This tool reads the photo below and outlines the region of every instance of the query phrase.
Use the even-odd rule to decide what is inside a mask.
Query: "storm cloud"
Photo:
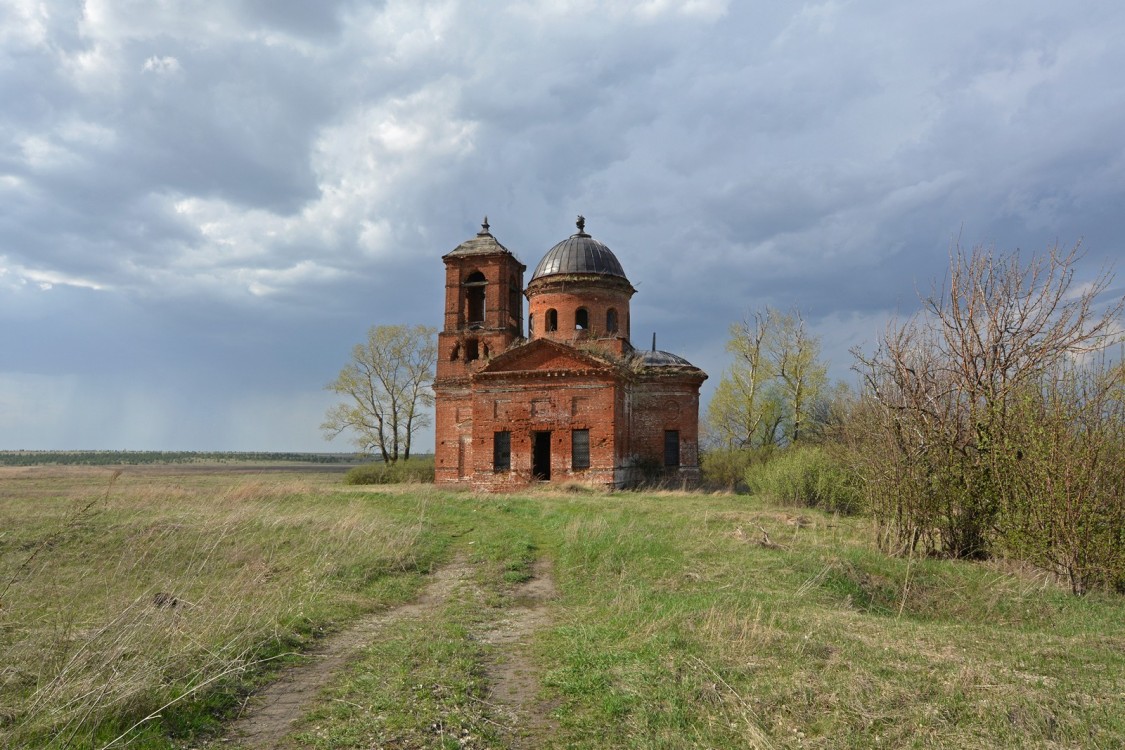
[[[1089,273],[1121,256],[1125,222],[1125,7],[1110,1],[1063,6],[1046,0],[920,5],[889,2],[737,3],[720,0],[574,0],[323,2],[9,1],[0,10],[0,448],[329,450],[317,427],[331,399],[324,389],[370,324],[441,322],[443,254],[474,233],[486,213],[499,240],[531,266],[585,214],[588,231],[615,251],[634,285],[633,332],[642,347],[655,330],[660,347],[687,357],[719,380],[728,325],[759,305],[798,306],[820,334],[835,377],[848,378],[848,347],[871,342],[889,316],[914,311],[918,293],[943,274],[952,242],[1031,251],[1083,241]]]

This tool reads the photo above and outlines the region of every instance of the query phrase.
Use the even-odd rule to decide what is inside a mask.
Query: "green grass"
[[[169,749],[207,740],[254,682],[320,635],[366,612],[414,597],[431,567],[462,559],[474,573],[436,616],[402,621],[357,658],[300,726],[295,747],[505,747],[499,716],[489,702],[484,666],[503,655],[479,637],[512,603],[512,592],[540,556],[552,560],[559,596],[550,605],[551,623],[530,642],[555,728],[533,746],[563,748],[1120,747],[1125,729],[1125,599],[1098,594],[1076,599],[1041,573],[1012,566],[887,558],[874,550],[868,520],[779,507],[757,497],[676,493],[535,493],[507,496],[441,492],[431,487],[344,487],[325,477],[123,476],[107,494],[108,474],[57,470],[0,476],[0,589],[14,579],[0,606],[0,746],[99,747],[156,711],[117,746]],[[151,603],[158,592],[172,593],[189,604],[162,610]]]

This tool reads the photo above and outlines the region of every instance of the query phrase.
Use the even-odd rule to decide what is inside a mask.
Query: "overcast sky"
[[[761,305],[797,306],[820,334],[835,377],[849,376],[849,346],[869,346],[891,314],[909,314],[947,264],[951,241],[1033,251],[1083,241],[1090,271],[1125,256],[1125,5],[1118,0],[949,0],[940,3],[683,0],[472,0],[363,2],[288,0],[0,0],[0,449],[349,450],[346,441],[325,442],[318,427],[334,398],[324,390],[371,324],[441,323],[444,254],[475,233],[487,213],[494,234],[530,268],[585,215],[589,232],[614,250],[637,289],[632,308],[634,343],[679,353],[710,372],[704,403],[726,365],[727,326]],[[433,448],[430,431],[415,449]]]

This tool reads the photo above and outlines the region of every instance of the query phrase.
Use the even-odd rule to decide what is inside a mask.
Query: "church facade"
[[[444,324],[439,336],[435,392],[435,482],[493,489],[525,486],[534,482],[579,482],[624,488],[646,480],[693,483],[699,479],[698,442],[699,389],[707,374],[684,359],[664,351],[634,349],[630,336],[630,301],[635,291],[613,251],[585,232],[585,220],[579,216],[577,233],[553,246],[539,262],[524,288],[525,266],[492,235],[486,218],[479,233],[443,257],[446,278]],[[523,300],[528,302],[527,327],[524,332]]]

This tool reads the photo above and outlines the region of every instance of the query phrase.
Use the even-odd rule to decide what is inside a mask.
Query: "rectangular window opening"
[[[680,442],[678,430],[665,430],[664,437],[664,464],[666,468],[680,467]]]
[[[510,471],[511,465],[511,456],[510,435],[510,431],[499,431],[494,433],[494,446],[493,469],[496,472],[503,472]]]
[[[572,430],[572,468],[576,470],[588,469],[590,466],[590,454],[589,429]]]

